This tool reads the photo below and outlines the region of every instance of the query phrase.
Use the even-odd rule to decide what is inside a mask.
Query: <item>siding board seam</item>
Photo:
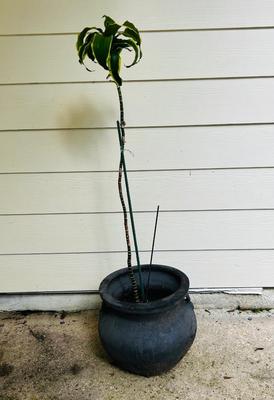
[[[264,26],[245,26],[223,27],[218,27],[196,28],[187,28],[165,29],[158,29],[144,30],[140,30],[140,33],[157,33],[180,32],[195,32],[218,31],[227,31],[250,30],[274,30],[274,25],[266,25]],[[79,32],[48,32],[18,33],[14,33],[0,34],[0,37],[19,37],[24,36],[22,37],[29,36],[65,36],[74,35],[72,36],[78,35]]]
[[[177,172],[192,171],[219,171],[226,170],[224,171],[235,170],[249,170],[274,169],[274,166],[232,166],[230,167],[201,167],[197,168],[193,167],[178,169],[174,168],[166,169],[152,169],[148,170],[144,169],[128,169],[128,173],[137,173],[142,172],[140,173],[159,172],[174,172],[179,171]],[[29,171],[21,172],[23,171],[9,172],[0,172],[0,176],[3,175],[27,175],[64,174],[86,174],[109,173],[117,173],[117,170],[76,170],[72,171]]]
[[[15,216],[19,217],[23,216],[42,216],[65,215],[100,215],[105,214],[103,215],[116,214],[122,214],[122,211],[77,211],[75,212],[44,212],[38,213],[40,212],[32,213],[6,213],[0,214],[0,218],[3,217],[8,217]],[[198,212],[202,213],[211,212],[231,212],[254,211],[254,212],[261,211],[274,211],[273,207],[271,208],[268,207],[264,208],[228,208],[206,209],[173,209],[171,210],[167,209],[165,210],[161,209],[161,213],[194,213]],[[135,214],[155,214],[155,210],[136,210],[132,212]]]
[[[131,126],[126,127],[127,130],[136,129],[152,129],[183,128],[187,128],[220,127],[243,126],[257,126],[274,125],[274,121],[265,121],[261,122],[243,122],[219,123],[197,124],[188,124],[166,125],[153,125]],[[0,134],[2,133],[15,132],[13,133],[22,132],[48,132],[57,131],[55,132],[64,131],[92,130],[116,130],[117,128],[113,126],[102,126],[100,127],[66,127],[60,128],[56,127],[50,128],[25,128],[19,129],[21,128],[11,129],[0,129]]]
[[[273,79],[274,75],[248,75],[246,76],[224,76],[198,77],[176,78],[149,79],[128,79],[130,80],[125,79],[124,82],[129,83],[136,83],[171,82],[194,81],[229,80],[266,79]],[[0,86],[23,86],[44,85],[50,85],[83,84],[109,84],[113,82],[102,80],[95,80],[97,81],[90,80],[85,81],[57,81],[35,82],[14,82],[6,83],[0,82]]]
[[[59,255],[66,255],[89,254],[126,254],[126,251],[120,250],[114,251],[95,251],[91,252],[87,251],[63,252],[32,252],[4,253],[0,253],[0,257],[3,256],[33,256],[48,255],[52,256]],[[214,248],[204,249],[173,249],[172,250],[168,249],[154,250],[154,253],[163,253],[184,252],[240,252],[240,251],[244,252],[257,251],[274,251],[274,248]],[[139,250],[140,253],[151,253],[151,250]],[[136,252],[132,251],[133,255]]]

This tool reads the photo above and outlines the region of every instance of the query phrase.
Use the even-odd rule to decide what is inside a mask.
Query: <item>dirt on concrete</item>
[[[161,376],[149,378],[134,375],[120,370],[110,363],[99,342],[97,330],[98,311],[88,311],[76,313],[0,313],[0,400],[142,400],[146,399],[165,400],[274,400],[274,311],[251,312],[238,310],[197,310],[198,330],[196,339],[188,354],[173,370]]]

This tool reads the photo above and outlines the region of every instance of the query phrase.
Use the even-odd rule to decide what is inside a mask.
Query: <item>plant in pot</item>
[[[102,300],[102,305],[99,320],[99,334],[104,348],[115,364],[124,369],[140,375],[148,376],[157,375],[169,370],[183,357],[193,342],[196,332],[196,320],[192,304],[188,295],[189,283],[188,277],[178,269],[166,265],[146,264],[142,265],[140,261],[131,200],[124,153],[125,137],[125,125],[123,100],[121,88],[122,84],[122,79],[120,75],[122,53],[126,50],[133,51],[133,62],[126,67],[132,67],[142,58],[140,33],[132,22],[126,21],[121,25],[108,16],[104,16],[104,28],[88,27],[84,28],[78,36],[76,46],[80,63],[90,71],[86,64],[86,60],[97,63],[107,71],[107,77],[116,85],[120,110],[120,117],[117,123],[117,129],[120,148],[120,157],[118,177],[118,190],[123,213],[123,218],[127,251],[127,268],[120,269],[107,276],[100,284],[100,293]],[[131,235],[133,239],[137,265],[132,266],[132,252]],[[125,182],[126,194],[126,202],[123,191],[123,177]],[[131,220],[129,227],[128,214]]]

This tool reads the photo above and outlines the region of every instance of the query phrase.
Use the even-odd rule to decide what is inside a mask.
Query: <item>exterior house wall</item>
[[[148,263],[156,206],[161,207],[154,262],[177,266],[189,275],[192,288],[217,287],[274,287],[274,2],[257,0],[198,0],[148,1],[24,0],[2,0],[0,18],[0,111],[0,293],[12,293],[96,290],[101,279],[108,273],[126,263],[125,242],[116,182],[119,151],[115,122],[118,116],[118,104],[115,86],[105,80],[105,73],[95,66],[95,72],[89,74],[78,63],[75,47],[76,33],[84,27],[102,23],[101,16],[107,14],[121,22],[126,19],[132,20],[142,32],[144,57],[138,65],[122,72],[127,129],[127,162],[142,261]]]

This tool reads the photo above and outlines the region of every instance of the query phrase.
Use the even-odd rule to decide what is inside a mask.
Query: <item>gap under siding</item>
[[[97,309],[101,306],[101,301],[98,294],[86,294],[76,293],[74,294],[62,294],[18,295],[0,295],[0,311],[74,311],[78,311],[92,309]],[[191,293],[191,299],[196,309],[208,309],[206,310],[221,308],[229,310],[252,310],[256,311],[274,309],[274,289],[264,289],[261,295],[247,294],[243,295],[237,294],[231,294],[217,293],[205,294]]]

